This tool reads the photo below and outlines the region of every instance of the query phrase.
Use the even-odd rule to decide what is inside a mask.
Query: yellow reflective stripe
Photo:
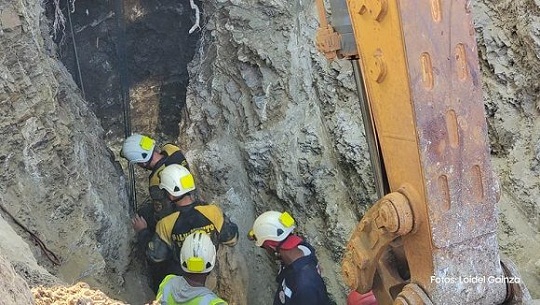
[[[221,232],[222,227],[224,222],[223,213],[219,207],[213,204],[209,204],[211,205],[206,205],[196,206],[195,209],[197,210],[214,224],[215,227],[218,232]]]
[[[156,226],[156,232],[161,239],[170,246],[172,245],[172,231],[174,227],[174,225],[176,221],[179,216],[180,212],[175,212],[165,217],[158,222]]]
[[[177,151],[181,150],[179,148],[179,147],[172,144],[165,144],[161,147],[161,151],[166,153],[167,156],[170,156]]]
[[[160,182],[160,178],[159,175],[161,171],[165,168],[165,164],[163,164],[156,170],[152,173],[149,179],[149,187],[154,186],[159,186]]]
[[[157,295],[156,296],[156,301],[162,301],[159,303],[167,301],[167,297],[169,296],[171,287],[169,286],[171,285],[167,285],[171,279],[175,277],[175,275],[171,274],[165,277],[162,281],[159,286]]]

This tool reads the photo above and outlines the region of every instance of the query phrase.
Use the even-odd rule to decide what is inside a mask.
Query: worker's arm
[[[161,262],[171,258],[172,256],[172,244],[171,235],[172,229],[177,218],[180,213],[176,212],[162,219],[157,223],[156,228],[156,232],[148,243],[146,251],[147,256],[151,261],[156,262]]]
[[[157,263],[162,262],[171,258],[172,256],[172,251],[166,242],[161,239],[158,234],[154,234],[150,241],[148,242],[146,252],[147,257],[152,261]]]
[[[238,230],[238,226],[233,222],[224,214],[223,215],[224,221],[219,236],[219,242],[223,244],[228,246],[232,246],[236,245],[238,238],[239,233]]]
[[[225,245],[229,246],[233,246],[237,243],[238,237],[238,226],[229,219],[222,211],[218,206],[214,204],[208,205],[203,205],[195,207],[200,213],[210,220],[215,227],[218,233],[218,242]]]
[[[145,251],[146,247],[148,243],[152,238],[154,232],[149,229],[147,225],[147,222],[144,217],[139,215],[140,214],[136,214],[132,220],[132,226],[135,231],[137,235],[137,242],[139,249],[143,254]]]
[[[145,228],[138,232],[137,233],[137,241],[139,249],[143,254],[148,244],[152,239],[153,235],[153,232],[147,228]]]

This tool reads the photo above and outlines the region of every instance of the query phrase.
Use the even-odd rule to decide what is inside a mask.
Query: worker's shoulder
[[[180,148],[176,145],[172,143],[166,143],[161,146],[161,150],[164,151],[169,155],[175,152],[180,151]]]
[[[214,203],[208,203],[206,204],[200,204],[195,206],[195,209],[201,212],[206,211],[204,212],[219,213],[221,214],[222,212],[221,208]]]
[[[168,274],[170,275],[166,275],[162,281],[162,283],[166,283],[165,284],[171,280],[178,277],[177,275],[173,274]]]
[[[228,305],[228,303],[224,300],[220,298],[216,299],[210,302],[210,305]]]
[[[180,213],[179,211],[176,211],[160,219],[157,224],[158,227],[173,227]]]
[[[224,300],[214,293],[210,291],[211,292],[205,295],[200,298],[198,304],[218,305],[228,305],[228,303]]]
[[[171,145],[163,148],[162,149],[161,153],[165,155],[165,159],[163,161],[163,165],[167,166],[173,164],[178,164],[183,166],[189,168],[187,161],[183,153],[177,146],[170,144]]]

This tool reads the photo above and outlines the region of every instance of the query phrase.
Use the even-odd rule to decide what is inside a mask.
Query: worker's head
[[[216,249],[210,237],[206,232],[201,230],[202,231],[197,231],[189,235],[183,242],[180,253],[180,262],[183,270],[188,273],[193,273],[197,274],[208,273],[214,268],[216,257]]]
[[[295,221],[291,215],[287,212],[267,211],[260,215],[254,222],[252,230],[249,232],[248,237],[252,240],[254,240],[256,245],[270,251],[283,250],[289,250],[299,245],[302,241],[302,239],[292,233],[295,228]]]
[[[131,163],[135,163],[143,167],[147,168],[152,158],[153,153],[155,148],[155,140],[147,136],[139,134],[134,134],[125,139],[121,152],[121,156],[127,159]]]
[[[177,164],[172,164],[165,167],[159,174],[160,178],[160,182],[159,187],[166,190],[169,195],[169,199],[176,201],[181,199],[190,194],[196,189],[193,175],[189,171],[189,170],[182,166]]]

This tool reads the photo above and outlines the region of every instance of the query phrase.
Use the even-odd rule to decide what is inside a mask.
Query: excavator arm
[[[323,0],[317,0],[321,27],[317,34],[316,45],[329,59],[344,58],[354,61],[361,100],[365,101],[363,118],[372,136],[370,144],[380,200],[376,202],[360,221],[347,246],[343,263],[343,274],[350,287],[362,293],[372,290],[380,304],[505,304],[518,303],[531,298],[525,287],[519,284],[519,277],[510,262],[501,263],[497,239],[497,215],[496,204],[499,198],[499,186],[491,165],[482,95],[482,83],[471,15],[471,2],[464,0],[347,0],[330,0],[335,27],[327,21]]]

